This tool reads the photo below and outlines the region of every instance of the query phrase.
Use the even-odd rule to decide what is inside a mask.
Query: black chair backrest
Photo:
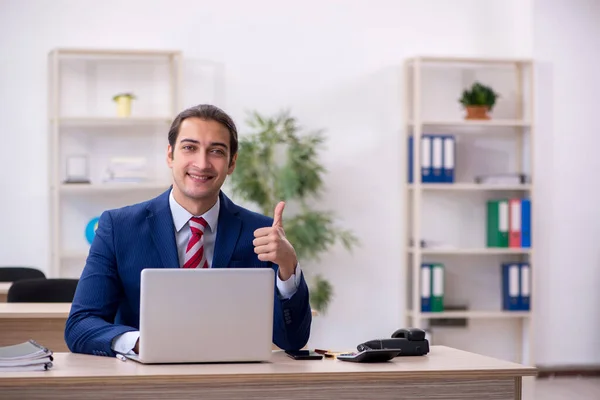
[[[45,303],[67,303],[72,302],[79,279],[47,279],[35,279],[21,280],[13,283],[10,287],[7,294],[7,302],[12,303],[18,302],[21,303],[32,303],[36,302]]]
[[[27,267],[0,267],[0,282],[14,282],[25,279],[31,279],[46,278],[45,274],[40,270],[35,268]]]

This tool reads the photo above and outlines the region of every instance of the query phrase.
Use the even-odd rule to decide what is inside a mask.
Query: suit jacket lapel
[[[241,221],[237,216],[237,208],[221,191],[220,196],[220,207],[216,240],[212,264],[213,268],[227,268],[229,264],[238,240],[241,230]]]
[[[177,248],[175,237],[175,230],[172,216],[169,205],[169,197],[170,189],[152,201],[148,206],[149,214],[147,218],[149,223],[150,230],[152,238],[162,262],[164,268],[179,268],[179,264]]]

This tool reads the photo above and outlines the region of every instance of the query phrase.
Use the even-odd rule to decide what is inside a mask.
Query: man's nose
[[[203,151],[198,151],[195,158],[195,163],[197,167],[201,169],[205,169],[210,167],[210,161],[207,152]]]

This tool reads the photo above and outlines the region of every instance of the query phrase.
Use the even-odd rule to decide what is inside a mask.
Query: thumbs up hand
[[[288,279],[294,274],[297,263],[297,257],[293,247],[286,237],[283,227],[283,214],[285,203],[283,201],[278,203],[275,209],[273,223],[271,227],[265,227],[255,230],[254,234],[255,238],[253,242],[255,252],[258,256],[259,260],[273,262],[279,266],[279,278],[284,281]]]

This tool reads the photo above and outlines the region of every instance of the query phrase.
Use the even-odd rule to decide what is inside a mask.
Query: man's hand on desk
[[[136,342],[135,346],[133,350],[134,350],[135,354],[139,354],[139,338]]]
[[[282,216],[285,205],[285,202],[279,202],[275,209],[273,223],[272,227],[266,227],[255,230],[254,234],[255,238],[253,242],[255,252],[258,256],[259,260],[273,262],[279,266],[279,278],[285,282],[294,274],[297,263],[297,258],[296,253],[293,247],[286,237],[283,227]]]

